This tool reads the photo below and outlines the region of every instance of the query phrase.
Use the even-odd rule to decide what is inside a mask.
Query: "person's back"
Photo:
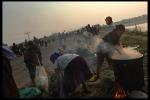
[[[90,69],[89,69],[87,64],[83,57],[80,56],[76,54],[66,54],[60,55],[59,53],[55,53],[51,55],[50,59],[56,66],[56,70],[54,70],[58,73],[59,77],[58,79],[59,81],[59,87],[58,85],[59,89],[60,97],[68,97],[70,93],[73,93],[77,87],[78,86],[81,84],[83,85],[83,90],[86,91],[87,91],[87,88],[84,82],[89,79],[91,74]]]
[[[27,49],[24,54],[24,62],[27,63],[25,62],[30,63],[38,64],[38,61],[36,59],[36,55],[33,51],[32,53],[29,49]]]
[[[2,62],[3,62],[2,69],[2,97],[7,98],[12,98],[19,97],[19,94],[17,86],[13,77],[12,70],[10,62],[10,60],[14,58],[15,56],[15,54],[8,49],[3,48],[3,53]]]
[[[33,44],[33,42],[30,42],[28,43],[28,48],[26,50],[24,54],[24,61],[29,63],[33,63],[37,65],[40,64],[38,63],[38,58],[40,60],[40,62],[43,62],[41,61],[41,52],[40,52],[40,49],[38,48],[38,46],[36,46],[35,44]],[[40,56],[40,57],[39,56]],[[39,57],[39,58],[38,57]]]
[[[3,74],[2,79],[2,96],[5,98],[12,98],[19,97],[18,89],[13,78],[11,66],[9,60],[7,58],[3,57],[2,60],[3,58],[3,63],[2,76]]]
[[[119,40],[119,37],[116,35],[115,30],[111,32],[102,38],[104,42],[107,42],[113,45],[118,44]]]
[[[27,68],[29,72],[30,77],[32,82],[32,85],[35,85],[35,78],[36,66],[40,65],[39,61],[41,61],[40,58],[38,60],[38,55],[39,57],[38,52],[36,45],[35,46],[31,40],[28,44],[28,48],[26,50],[24,54],[24,61]]]
[[[59,57],[55,62],[56,65],[60,67],[62,68],[60,69],[65,69],[65,68],[72,60],[78,56],[80,55],[74,54],[66,53],[68,54],[64,54]]]
[[[125,26],[123,25],[116,25],[116,29],[115,29],[111,32],[102,38],[104,41],[105,42],[107,42],[113,45],[115,45],[119,44],[120,36],[121,35],[118,35],[118,30],[119,31],[122,31],[122,33],[119,33],[120,34],[122,34],[125,30]]]
[[[14,42],[12,47],[13,48],[11,48],[14,53],[17,54],[18,54],[18,48],[16,44]]]

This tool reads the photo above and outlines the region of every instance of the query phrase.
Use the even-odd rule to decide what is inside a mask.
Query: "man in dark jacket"
[[[34,81],[35,77],[36,67],[38,65],[42,65],[42,57],[41,52],[39,47],[31,41],[29,41],[28,44],[27,48],[24,54],[24,61],[26,65],[27,69],[28,68],[31,80],[32,80],[33,86],[35,85],[35,79]]]

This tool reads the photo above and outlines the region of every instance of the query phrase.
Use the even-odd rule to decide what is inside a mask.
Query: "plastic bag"
[[[35,82],[36,86],[47,92],[48,92],[48,79],[47,74],[44,67],[42,66],[36,66],[36,71]]]
[[[20,98],[33,98],[38,96],[42,94],[42,92],[40,91],[41,90],[35,87],[25,87],[27,88],[20,89],[19,92]]]
[[[106,77],[112,80],[115,80],[114,71],[110,69],[106,69],[108,70],[104,70],[103,72],[105,79]]]

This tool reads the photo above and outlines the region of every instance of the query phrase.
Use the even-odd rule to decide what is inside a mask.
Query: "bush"
[[[128,31],[128,33],[126,34],[133,36],[147,36],[147,32],[136,31],[134,30],[132,31]]]
[[[123,37],[123,39],[121,41],[122,44],[126,46],[134,46],[139,45],[139,47],[137,49],[139,52],[145,55],[145,52],[147,55],[147,50],[148,42],[146,38],[148,38],[141,35],[139,36],[135,35],[135,33],[127,33],[127,35]],[[148,55],[144,56],[143,63],[145,68],[146,66],[147,68],[147,56]],[[140,34],[142,34],[141,32]]]
[[[142,54],[147,53],[147,40],[145,40],[139,37],[134,37],[134,38],[127,35],[127,36],[124,37],[121,41],[122,44],[126,46],[132,46],[139,45],[140,46],[137,50],[142,53]]]

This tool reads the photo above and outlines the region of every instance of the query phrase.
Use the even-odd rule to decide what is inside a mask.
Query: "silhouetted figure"
[[[35,79],[34,81],[35,78],[36,66],[40,65],[39,62],[42,64],[42,57],[41,52],[39,47],[31,41],[29,41],[27,50],[25,51],[24,56],[24,61],[26,65],[27,69],[28,68],[31,80],[32,80],[33,85],[35,85]]]
[[[3,46],[3,50],[2,51],[3,55],[2,60],[3,65],[2,66],[2,90],[1,94],[2,92],[2,97],[7,98],[14,98],[19,97],[19,94],[18,89],[16,85],[15,81],[13,77],[11,63],[10,65],[10,60],[14,58],[15,56],[15,54],[9,49]]]
[[[19,55],[19,50],[18,46],[14,43],[13,44],[12,48],[11,48],[13,52],[17,55]]]

